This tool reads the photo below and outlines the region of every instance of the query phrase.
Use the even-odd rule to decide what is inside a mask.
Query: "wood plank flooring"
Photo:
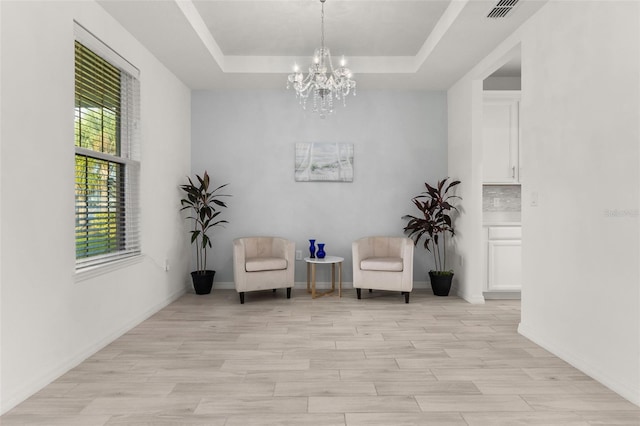
[[[217,290],[206,296],[187,294],[99,352],[0,418],[2,426],[21,425],[177,425],[240,426],[263,425],[319,426],[482,425],[640,425],[640,409],[515,332],[521,314],[518,300],[492,300],[483,305],[472,305],[455,297],[435,297],[426,289],[415,290],[408,305],[398,293],[363,292],[363,300],[356,300],[354,290],[345,290],[343,298],[327,297],[312,300],[303,289],[295,289],[289,301],[282,292],[247,293],[245,305],[240,305],[235,290]]]

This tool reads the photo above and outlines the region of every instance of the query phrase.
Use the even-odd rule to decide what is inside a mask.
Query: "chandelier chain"
[[[324,51],[325,44],[325,40],[324,23],[324,1],[326,0],[321,0],[321,47]]]

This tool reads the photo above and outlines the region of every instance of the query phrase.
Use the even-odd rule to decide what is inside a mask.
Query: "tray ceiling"
[[[295,62],[306,70],[314,49],[320,45],[320,2],[316,0],[98,0],[99,4],[186,84],[193,89],[230,88],[283,88]],[[506,18],[496,19],[486,18],[497,1],[471,0],[326,0],[325,5],[325,39],[334,59],[345,55],[358,83],[358,88],[397,88],[442,90],[448,88],[539,9],[545,0],[522,0]]]

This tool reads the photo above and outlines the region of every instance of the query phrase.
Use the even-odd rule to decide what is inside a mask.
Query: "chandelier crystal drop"
[[[324,27],[324,0],[320,0],[321,4],[321,47],[315,49],[312,63],[309,67],[309,74],[305,77],[296,64],[293,73],[288,76],[287,89],[293,87],[301,105],[306,109],[307,100],[311,97],[313,107],[312,111],[318,113],[322,119],[334,111],[334,100],[342,102],[346,107],[346,98],[352,91],[355,97],[356,82],[352,78],[352,71],[344,65],[347,65],[343,56],[340,62],[340,67],[334,69],[329,49],[325,46]]]

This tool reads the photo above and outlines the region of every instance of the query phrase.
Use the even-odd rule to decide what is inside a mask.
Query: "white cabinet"
[[[521,240],[497,240],[488,242],[488,291],[519,291],[521,288],[522,275],[521,270]]]
[[[490,292],[511,291],[520,291],[522,282],[521,239],[521,228],[518,226],[498,226],[487,228],[486,253],[487,271],[486,280],[486,290]]]
[[[519,113],[520,93],[516,91],[484,92],[483,115],[483,183],[519,183],[519,162]]]

